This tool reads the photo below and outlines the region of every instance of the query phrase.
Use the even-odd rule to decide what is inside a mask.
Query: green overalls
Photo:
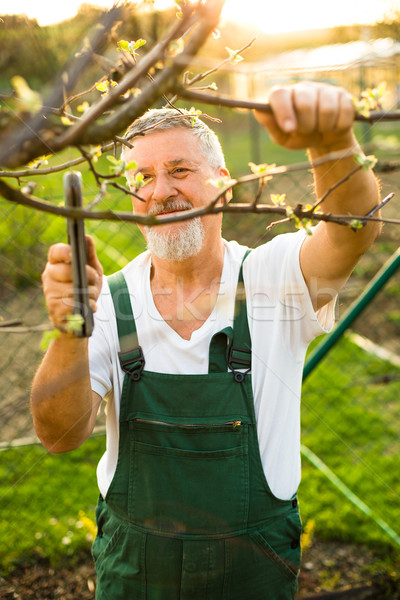
[[[300,539],[301,527],[296,498],[286,501],[277,499],[270,490],[264,474],[259,451],[250,372],[251,346],[245,301],[236,298],[234,326],[214,335],[210,343],[209,373],[200,375],[161,374],[144,370],[145,358],[137,344],[136,329],[125,280],[120,271],[108,279],[116,311],[118,331],[121,346],[120,359],[125,376],[121,398],[119,452],[115,474],[105,498],[100,498],[96,513],[98,534],[92,546],[98,576],[95,600],[288,600],[295,596],[300,561]],[[244,288],[241,267],[238,287]]]

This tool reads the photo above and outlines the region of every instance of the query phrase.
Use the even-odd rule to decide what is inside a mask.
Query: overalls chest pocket
[[[129,518],[147,529],[175,535],[219,534],[242,529],[247,523],[249,495],[248,430],[247,424],[240,421],[196,423],[173,423],[147,419],[136,418],[130,421]]]

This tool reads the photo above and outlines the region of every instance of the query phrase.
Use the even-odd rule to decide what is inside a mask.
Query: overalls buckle
[[[145,361],[143,353],[141,346],[137,347],[125,352],[119,352],[118,355],[120,362],[121,367],[123,371],[129,375],[133,381],[139,381],[143,370],[145,365]]]
[[[243,382],[246,374],[251,370],[251,350],[240,348],[238,348],[231,346],[229,352],[227,365],[234,375],[234,380],[239,383]],[[244,372],[236,370],[237,368],[237,365],[246,369]],[[236,366],[236,369],[233,365],[234,362]]]

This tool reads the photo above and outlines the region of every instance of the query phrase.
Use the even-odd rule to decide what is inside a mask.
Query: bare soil
[[[392,600],[400,599],[400,583],[395,581],[400,565],[393,564],[393,573],[380,572],[377,566],[382,557],[370,549],[357,545],[318,541],[314,540],[310,548],[304,551],[302,569],[300,574],[298,599],[331,597],[333,591],[341,591],[340,597],[378,600],[383,597]],[[94,600],[95,592],[96,576],[92,560],[89,555],[85,561],[74,567],[63,566],[55,568],[43,563],[22,567],[5,579],[0,578],[0,600]],[[385,592],[381,586],[385,585]]]

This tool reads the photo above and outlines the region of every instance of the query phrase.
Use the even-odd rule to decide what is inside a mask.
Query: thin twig
[[[96,88],[98,82],[94,83],[89,89],[83,91],[75,94],[66,99],[60,107],[60,110],[64,110],[64,107],[81,98],[93,92]]]
[[[184,221],[197,217],[221,213],[231,213],[242,214],[246,213],[259,214],[275,214],[287,217],[286,207],[265,205],[237,204],[218,203],[218,200],[224,197],[228,191],[241,182],[237,181],[220,192],[214,200],[204,207],[183,211],[176,213],[156,216],[152,215],[144,215],[135,213],[117,212],[110,210],[93,212],[86,209],[67,208],[62,206],[54,206],[32,197],[25,196],[18,190],[9,187],[4,182],[0,181],[0,193],[10,201],[62,217],[69,217],[80,219],[111,221],[122,221],[136,223],[142,225],[153,226]],[[365,215],[338,215],[319,213],[312,213],[310,209],[303,210],[302,205],[298,205],[292,212],[296,217],[334,223],[344,225],[348,225],[354,220],[396,224],[400,226],[400,220],[370,217]]]
[[[96,182],[99,187],[101,184],[99,176],[93,165],[92,157],[90,153],[86,152],[83,148],[78,145],[77,147],[78,149],[86,160],[89,166],[90,171],[91,171]]]
[[[266,231],[268,231],[272,229],[274,227],[278,225],[286,223],[290,221],[290,218],[288,217],[281,219],[270,224],[266,227]]]
[[[331,193],[347,181],[362,169],[363,167],[359,165],[345,176],[338,181],[329,188],[323,195],[323,196],[314,203],[311,209],[313,213],[327,198]]]
[[[5,320],[0,320],[0,328],[14,326],[22,324],[22,321],[18,319],[10,319],[12,320],[3,321]]]
[[[57,141],[57,149],[60,149],[72,143],[79,138],[82,133],[107,110],[113,107],[121,96],[134,87],[139,79],[147,74],[152,67],[159,61],[164,54],[170,42],[178,36],[185,24],[178,21],[170,30],[166,36],[149,52],[143,58],[137,66],[125,75],[118,85],[113,88],[95,104],[86,113],[79,124],[70,127],[61,135]]]
[[[116,182],[109,181],[106,183],[111,186],[118,190],[123,192],[128,195],[133,196],[142,202],[146,202],[147,201],[136,192],[131,190],[120,184]]]
[[[7,136],[7,141],[0,146],[0,166],[16,167],[46,153],[53,153],[52,141],[57,138],[57,131],[47,117],[47,110],[42,110],[27,119],[20,118],[22,126]],[[60,83],[52,88],[50,95],[43,104],[47,106],[59,106],[64,100],[65,81],[69,83],[67,88],[72,90],[78,79],[89,64],[91,54],[87,51],[83,51],[75,62],[62,75]],[[121,18],[121,8],[114,7],[105,14],[100,27],[96,28],[93,37],[90,42],[91,47],[94,51],[103,44],[108,34],[109,29],[117,19]]]
[[[366,216],[369,217],[373,216],[374,214],[380,210],[393,198],[395,194],[393,193],[391,193],[383,199],[380,204],[379,204],[370,211]]]
[[[207,71],[197,75],[192,79],[186,83],[187,86],[191,86],[199,81],[201,81],[210,75],[219,70],[226,64],[231,62],[231,58],[228,57]],[[239,55],[251,46],[255,42],[256,38],[253,38],[252,40],[243,46],[243,47],[236,51],[236,54]],[[171,100],[172,103],[176,102],[176,101],[182,94],[176,93]]]
[[[332,161],[339,160],[352,156],[356,153],[354,149],[347,149],[326,154],[310,163],[309,161],[297,164],[270,167],[261,174],[250,174],[237,179],[232,179],[230,183],[209,205],[214,206],[223,195],[234,188],[237,185],[245,184],[262,179],[266,177],[304,170],[308,170],[311,166],[316,167]],[[59,216],[67,216],[77,218],[96,218],[92,212],[56,206],[44,202],[37,198],[23,194],[21,191],[11,187],[0,179],[0,194],[7,200]],[[133,221],[130,214],[128,219],[123,213],[102,213],[98,217],[99,219],[114,220],[113,215],[117,215],[115,219]],[[175,212],[173,218],[180,220]],[[126,193],[136,195],[132,191]],[[156,222],[146,223],[144,224],[156,224]],[[180,114],[177,118],[183,118]],[[246,212],[251,212],[251,204],[250,209]],[[143,200],[139,195],[138,199]]]
[[[257,192],[254,199],[252,203],[252,206],[256,206],[258,203],[261,197],[264,187],[265,187],[266,179],[269,179],[264,177],[265,178],[260,179],[259,182]]]
[[[250,100],[241,100],[218,95],[214,95],[192,91],[182,86],[177,85],[175,88],[176,93],[179,97],[196,102],[225,107],[232,108],[237,108],[253,110],[257,110],[269,113],[272,111],[270,104],[265,102],[258,102]],[[356,121],[372,123],[379,121],[395,121],[400,120],[400,111],[371,111],[368,116],[362,115],[358,113],[354,116]]]
[[[82,156],[67,162],[47,168],[35,168],[19,170],[7,171],[0,169],[0,177],[12,177],[16,178],[31,177],[42,175],[47,175],[62,171],[82,163],[86,162],[86,158]],[[131,149],[134,146],[125,138],[117,136],[114,138],[118,145],[124,145]],[[100,147],[100,152],[103,154],[114,148],[116,142],[110,142]]]
[[[54,325],[50,323],[44,323],[39,325],[33,326],[0,326],[0,333],[18,333],[22,334],[25,333],[29,333],[49,331],[55,329]]]

